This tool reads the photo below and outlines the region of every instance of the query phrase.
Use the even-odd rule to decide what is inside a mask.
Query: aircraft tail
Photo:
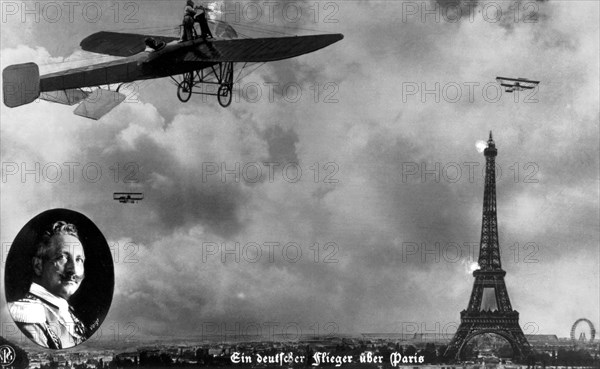
[[[15,107],[27,104],[36,100],[40,94],[40,79],[38,66],[34,63],[26,63],[8,66],[3,71],[3,96],[4,104],[8,107]]]

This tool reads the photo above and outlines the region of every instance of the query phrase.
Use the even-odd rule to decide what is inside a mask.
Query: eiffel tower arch
[[[461,315],[461,324],[446,352],[449,358],[453,356],[458,360],[465,360],[464,354],[464,350],[468,342],[480,335],[488,333],[493,333],[505,339],[511,346],[513,353],[513,358],[518,361],[522,361],[531,353],[531,349],[521,329],[518,324],[518,313],[515,312],[513,319],[502,319],[505,321],[499,321],[499,314],[494,314],[491,312],[487,312],[474,316],[466,317]]]
[[[469,341],[480,334],[493,333],[499,335],[509,342],[513,350],[513,358],[517,361],[523,361],[531,352],[531,348],[519,324],[519,313],[512,308],[504,280],[506,273],[501,267],[500,252],[497,227],[495,161],[497,150],[490,131],[487,149],[483,150],[486,161],[486,167],[481,238],[478,263],[480,268],[472,273],[475,279],[468,307],[461,312],[461,322],[457,331],[447,348],[445,356],[459,360],[464,360],[464,349]]]

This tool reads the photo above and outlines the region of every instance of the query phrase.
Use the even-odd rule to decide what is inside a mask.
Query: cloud
[[[20,165],[59,163],[64,175],[57,183],[27,175],[23,184],[20,173],[8,177],[2,188],[2,235],[7,243],[32,216],[51,207],[67,207],[81,211],[94,221],[113,245],[136,244],[135,263],[117,262],[115,297],[107,321],[137,322],[141,336],[192,335],[224,327],[297,323],[304,331],[333,322],[338,332],[400,331],[406,322],[455,323],[468,301],[473,279],[464,266],[476,256],[481,229],[484,156],[473,146],[492,130],[499,150],[497,192],[500,241],[509,294],[523,322],[536,320],[542,333],[568,334],[569,326],[556,318],[555,309],[540,309],[562,293],[572,301],[589,301],[589,289],[598,290],[596,282],[580,285],[581,276],[597,276],[598,212],[598,116],[597,21],[589,19],[599,5],[590,3],[536,3],[541,15],[538,22],[511,24],[487,22],[481,19],[482,1],[473,8],[474,22],[423,22],[416,16],[403,21],[401,4],[382,2],[376,4],[340,3],[339,23],[319,23],[324,29],[345,33],[344,41],[297,59],[268,64],[242,80],[241,89],[255,82],[263,96],[253,103],[242,96],[225,110],[210,98],[193,97],[187,105],[179,102],[169,81],[159,80],[140,85],[135,99],[119,106],[97,123],[72,115],[72,108],[41,102],[14,109],[2,108],[2,160]],[[57,53],[59,32],[45,23],[33,31],[39,38],[24,37],[19,41],[30,45],[2,49],[2,64],[32,60],[42,63],[83,58],[79,53]],[[491,98],[497,74],[542,80],[537,94]],[[568,320],[598,311],[597,303],[578,309],[567,303],[554,304]],[[144,200],[132,206],[112,201],[112,192],[144,192]],[[287,101],[281,87],[287,84],[298,86],[303,94],[297,101]],[[162,6],[139,9],[152,17],[162,9],[177,22],[181,12]],[[297,179],[285,178],[282,166],[293,161],[302,172]],[[262,180],[250,182],[244,168],[261,168]],[[66,162],[77,162],[74,181],[68,181]],[[72,29],[93,31],[107,25],[76,24]],[[453,103],[446,93],[458,84],[461,96]],[[91,181],[95,164],[103,170],[100,180]],[[278,163],[271,180],[265,161]],[[278,82],[272,98],[268,98],[268,83]],[[415,95],[406,95],[407,83],[419,89]],[[296,261],[289,260],[299,248],[302,256]],[[263,253],[253,262],[257,245]]]

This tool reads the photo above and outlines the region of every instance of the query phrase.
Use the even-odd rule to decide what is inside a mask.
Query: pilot
[[[194,27],[194,17],[196,14],[194,3],[192,0],[186,0],[186,5],[184,11],[183,26],[183,30],[180,42],[191,40],[193,39]]]
[[[9,310],[16,324],[26,336],[39,345],[45,347],[53,349],[62,349],[76,346],[88,338],[90,330],[76,316],[68,301],[78,289],[84,277],[84,268],[85,254],[75,226],[64,221],[57,221],[51,225],[50,229],[42,234],[38,242],[36,252],[32,259],[33,277],[29,292],[22,299],[9,303]]]
[[[206,14],[211,9],[206,8],[201,5],[196,8],[202,11],[198,13],[195,17],[195,21],[199,23],[201,31],[201,37],[204,39],[209,38],[213,38],[213,36],[208,25]]]
[[[147,37],[144,42],[146,46],[145,50],[146,52],[150,52],[157,51],[163,48],[166,44],[164,41],[157,41],[153,38],[151,37]]]

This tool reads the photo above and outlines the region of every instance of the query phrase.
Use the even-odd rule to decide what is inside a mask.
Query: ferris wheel
[[[585,318],[581,318],[576,320],[571,329],[570,337],[573,342],[580,342],[582,341],[586,342],[585,337],[586,339],[586,331],[584,330],[580,331],[579,337],[576,337],[576,333],[577,329],[580,324],[587,323],[589,331],[589,343],[593,342],[595,335],[595,330],[594,326],[590,320]]]

